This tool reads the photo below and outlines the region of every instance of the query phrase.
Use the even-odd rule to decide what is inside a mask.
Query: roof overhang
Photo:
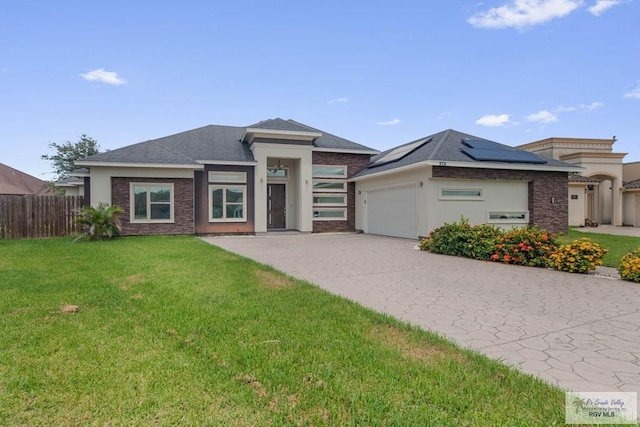
[[[198,160],[196,161],[200,164],[219,165],[225,165],[248,166],[255,166],[257,163],[257,161],[234,161],[212,160]]]
[[[277,139],[301,141],[312,142],[323,134],[319,132],[299,131],[277,130],[271,129],[251,128],[247,128],[241,140],[250,144],[257,138]]]
[[[115,167],[138,168],[154,168],[177,169],[182,169],[201,170],[205,167],[201,164],[174,164],[152,163],[140,163],[118,162],[103,162],[81,161],[76,161],[75,164],[80,166],[89,167]]]
[[[314,147],[312,151],[319,152],[332,152],[337,153],[356,154],[360,154],[375,155],[380,154],[380,151],[375,150],[371,149],[350,149],[328,148],[322,148]]]
[[[428,160],[405,166],[372,173],[358,177],[354,177],[349,181],[356,182],[372,177],[377,177],[399,172],[406,171],[426,166],[453,167],[484,169],[517,170],[556,172],[566,172],[568,173],[585,171],[584,167],[553,166],[534,164],[520,164],[492,162],[469,162]]]

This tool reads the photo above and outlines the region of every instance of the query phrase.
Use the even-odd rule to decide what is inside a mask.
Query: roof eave
[[[74,164],[87,167],[116,167],[139,168],[155,168],[178,169],[183,169],[202,170],[204,166],[201,164],[175,164],[153,163],[144,163],[122,162],[109,162],[103,161],[99,162],[87,161],[76,161]]]
[[[355,154],[359,154],[376,155],[381,153],[377,150],[371,149],[360,149],[338,148],[334,148],[314,147],[312,151],[321,152],[331,152],[340,153]]]

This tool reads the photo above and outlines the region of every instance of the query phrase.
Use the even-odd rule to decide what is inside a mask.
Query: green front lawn
[[[571,228],[567,234],[560,235],[558,239],[559,243],[566,244],[578,239],[586,237],[592,241],[607,249],[608,253],[603,257],[603,265],[616,268],[619,266],[621,258],[626,254],[639,247],[640,247],[640,237],[624,236],[583,232],[578,229]]]
[[[0,241],[0,425],[398,425],[561,425],[564,420],[564,392],[477,354],[460,349],[445,340],[366,309],[273,270],[190,237],[140,237],[97,243],[71,243],[69,239]]]

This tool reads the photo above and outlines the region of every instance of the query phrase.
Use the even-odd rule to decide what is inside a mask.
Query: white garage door
[[[417,197],[415,183],[408,187],[400,187],[389,189],[368,192],[366,200],[367,212],[367,233],[376,234],[398,237],[417,239]]]

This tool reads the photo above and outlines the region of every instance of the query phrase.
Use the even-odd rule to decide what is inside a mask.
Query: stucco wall
[[[585,186],[583,183],[569,186],[569,217],[568,222],[570,226],[584,226],[584,221],[586,217],[585,206],[586,201]],[[578,198],[571,198],[576,197]]]
[[[121,206],[126,212],[120,217],[123,235],[181,234],[194,234],[194,183],[192,178],[145,178],[141,179],[138,177],[115,177],[110,179],[112,190],[112,198],[113,204]],[[130,195],[130,182],[161,183],[174,183],[174,221],[171,223],[131,223]]]
[[[433,166],[433,177],[446,178],[515,181],[528,181],[528,197],[529,223],[552,232],[566,232],[568,228],[568,173],[564,172],[530,171],[491,169],[448,167]]]
[[[432,178],[428,184],[428,189],[430,213],[428,222],[430,231],[445,224],[460,220],[461,216],[467,218],[472,225],[489,223],[505,229],[527,225],[527,221],[489,221],[488,212],[501,212],[528,211],[528,181],[449,179],[440,179]],[[440,187],[464,189],[480,189],[483,197],[473,200],[460,200],[440,198]]]

